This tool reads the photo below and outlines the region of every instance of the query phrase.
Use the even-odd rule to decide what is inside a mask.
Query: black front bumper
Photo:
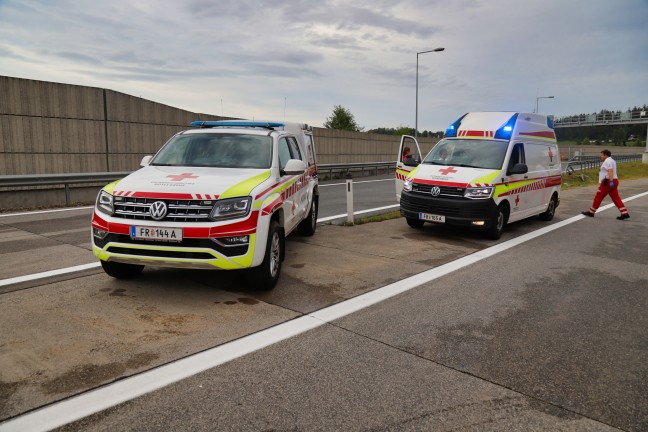
[[[441,215],[445,217],[445,224],[463,226],[476,226],[473,222],[484,221],[484,228],[490,227],[497,220],[498,210],[496,205],[493,199],[482,199],[476,200],[459,197],[435,197],[429,194],[402,191],[401,195],[400,208],[400,214],[407,218],[420,219],[419,214],[424,213],[437,215]]]

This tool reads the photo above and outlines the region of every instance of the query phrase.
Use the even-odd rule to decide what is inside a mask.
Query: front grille
[[[454,197],[463,198],[464,196],[465,188],[436,185],[440,190],[441,192],[438,196]],[[432,189],[435,185],[423,184],[417,183],[412,184],[412,192],[416,193],[425,194],[430,194]]]
[[[125,197],[121,199],[117,196],[114,203],[115,209],[115,217],[138,220],[154,220],[150,214],[151,205],[155,202],[162,201],[166,203],[168,210],[167,215],[161,220],[172,222],[209,222],[209,215],[214,205],[214,201],[195,200],[165,200],[145,198],[137,198]]]

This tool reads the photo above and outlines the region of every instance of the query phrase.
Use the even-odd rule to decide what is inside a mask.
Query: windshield
[[[501,169],[508,145],[508,141],[471,139],[443,139],[430,151],[423,161],[422,164],[445,165],[490,169]]]
[[[205,133],[199,134],[178,135],[171,139],[158,153],[151,162],[151,165],[166,166],[224,167],[229,168],[270,168],[272,159],[272,137],[261,135],[231,134],[219,134]]]

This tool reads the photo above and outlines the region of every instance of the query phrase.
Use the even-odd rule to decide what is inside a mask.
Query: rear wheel
[[[408,225],[413,228],[417,229],[422,227],[423,226],[425,222],[422,220],[414,218],[411,218],[407,217],[406,220]]]
[[[138,265],[115,262],[109,262],[101,260],[101,264],[104,271],[110,276],[119,279],[132,279],[138,277],[144,269],[144,265]]]
[[[283,256],[283,231],[274,219],[270,224],[264,259],[260,266],[250,270],[250,282],[257,288],[263,290],[272,290],[276,285],[279,278]]]
[[[493,240],[498,240],[501,236],[505,226],[506,225],[507,213],[506,209],[504,205],[497,206],[498,207],[496,220],[492,223],[491,227],[486,231],[486,236]]]
[[[318,210],[318,206],[317,197],[313,196],[311,207],[308,215],[298,226],[298,232],[303,235],[307,236],[311,236],[315,233],[317,222]]]
[[[540,219],[544,221],[550,221],[553,219],[557,205],[556,204],[556,199],[555,194],[551,199],[545,212],[539,214]]]

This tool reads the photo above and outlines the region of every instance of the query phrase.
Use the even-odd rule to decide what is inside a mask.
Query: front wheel
[[[503,231],[506,224],[506,219],[507,217],[505,209],[503,205],[498,206],[498,207],[496,220],[492,223],[491,227],[486,231],[486,235],[489,239],[496,240],[500,239]]]
[[[100,262],[105,273],[112,277],[119,279],[132,279],[138,277],[144,269],[144,265],[138,265],[115,262],[109,262],[101,260]]]
[[[250,270],[250,282],[257,288],[263,290],[272,290],[276,285],[279,278],[283,256],[283,249],[282,245],[283,239],[283,232],[276,221],[272,220],[269,227],[268,237],[264,259],[260,266]]]

